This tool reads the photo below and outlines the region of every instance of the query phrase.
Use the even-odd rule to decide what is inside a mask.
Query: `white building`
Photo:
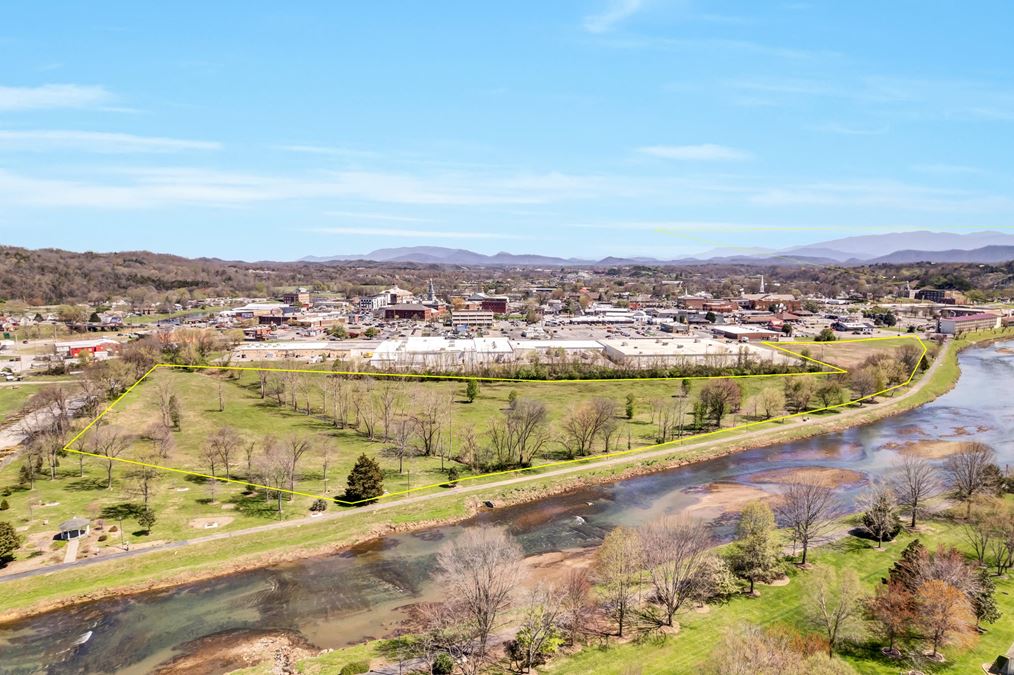
[[[734,365],[742,358],[749,358],[755,361],[779,363],[792,361],[787,355],[765,347],[739,343],[731,344],[723,341],[704,338],[667,337],[654,339],[607,339],[598,341],[603,345],[606,356],[617,364],[637,368],[682,365],[699,365],[715,367]]]
[[[513,350],[508,338],[474,338],[450,339],[439,337],[408,337],[410,338],[386,340],[377,347],[370,360],[371,365],[380,369],[403,370],[447,370],[468,369],[475,366],[509,363],[513,361]]]
[[[244,362],[297,360],[312,363],[318,363],[331,360],[352,361],[366,361],[372,358],[379,343],[374,341],[294,341],[255,342],[239,344],[233,351],[234,360]]]

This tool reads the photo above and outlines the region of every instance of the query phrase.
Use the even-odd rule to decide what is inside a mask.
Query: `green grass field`
[[[129,466],[114,465],[113,489],[105,489],[106,461],[69,455],[61,460],[56,481],[41,476],[32,490],[17,486],[18,465],[12,464],[0,471],[0,488],[8,487],[10,511],[4,513],[27,540],[17,559],[42,556],[47,563],[61,561],[63,553],[52,540],[57,524],[73,514],[104,520],[106,539],[99,543],[98,531],[85,542],[81,558],[120,544],[121,533],[108,531],[122,519],[125,540],[132,545],[194,537],[277,521],[276,505],[259,494],[244,494],[243,485],[217,485],[214,503],[208,481],[169,472],[160,473],[150,500],[158,519],[150,535],[142,533],[131,515],[141,502]],[[360,451],[379,456],[385,471],[385,486],[389,490],[447,480],[438,457],[414,457],[407,460],[404,474],[397,471],[397,459],[380,455],[384,442],[370,441],[352,429],[339,430],[321,418],[311,401],[311,416],[260,399],[256,374],[223,382],[224,413],[218,410],[218,374],[162,369],[157,374],[172,380],[183,404],[183,424],[167,462],[172,466],[208,473],[197,454],[209,433],[226,423],[252,441],[268,433],[283,439],[291,435],[306,435],[333,448],[327,495],[341,494],[349,467]],[[307,523],[291,530],[300,536],[240,537],[232,545],[204,544],[170,555],[155,553],[129,566],[113,563],[93,567],[88,579],[54,585],[37,578],[5,584],[4,592],[20,588],[23,595],[0,595],[0,611],[31,604],[37,600],[73,597],[77,592],[109,586],[126,587],[138,579],[167,579],[267,552],[346,543],[377,523],[396,524],[458,517],[466,511],[463,500],[448,488],[433,488],[446,497],[422,504],[399,507],[375,516],[344,519],[341,526]],[[643,402],[654,397],[671,398],[679,382],[574,383],[483,383],[476,403],[465,403],[463,382],[429,382],[409,386],[435,388],[453,398],[452,438],[466,425],[483,425],[489,415],[501,415],[511,391],[545,401],[552,425],[559,422],[579,397],[610,396],[621,406],[629,390],[637,396],[636,416],[629,424],[633,448],[654,442],[650,408]],[[159,417],[155,380],[140,385],[110,413],[109,423],[139,435]],[[636,466],[636,454],[629,464],[588,469],[565,477],[552,477],[483,492],[480,497],[510,500],[536,496],[550,488],[578,484],[587,479],[615,476]],[[687,450],[672,443],[672,454],[643,461],[643,465],[664,467],[673,462],[707,457],[734,445],[741,429],[715,437],[715,444]],[[324,493],[319,452],[311,452],[301,460],[297,491]],[[812,422],[775,424],[771,440],[786,441],[820,431]],[[306,516],[312,497],[298,497],[284,504],[282,519]],[[764,386],[781,386],[780,378],[741,381],[746,402]],[[612,449],[627,449],[626,420],[622,420]],[[137,440],[131,450],[140,456],[150,451],[151,441]],[[879,405],[866,405],[862,418],[879,416]],[[556,443],[541,463],[559,458],[560,451]],[[240,453],[236,475],[242,480],[245,460]],[[730,415],[725,425],[743,422]],[[462,476],[469,475],[466,467],[458,465]]]
[[[603,675],[626,672],[631,664],[637,664],[644,673],[664,672],[679,673],[696,673],[726,634],[747,623],[764,626],[783,624],[805,632],[814,630],[807,624],[804,609],[804,594],[811,571],[795,570],[787,587],[760,586],[761,597],[738,597],[703,614],[692,611],[680,614],[680,633],[660,643],[650,641],[586,649],[575,655],[558,660],[543,671],[561,674]],[[974,646],[967,649],[943,648],[948,661],[941,666],[923,665],[925,672],[954,673],[981,672],[980,665],[1007,651],[1014,636],[1014,579],[997,579],[996,599],[1003,616],[982,635]],[[905,546],[915,537],[906,532],[879,551],[872,542],[850,536],[834,544],[816,549],[814,564],[855,570],[869,593],[879,583]],[[844,650],[842,656],[861,673],[893,675],[901,671],[906,663],[884,657],[878,653],[880,643],[874,638]],[[956,547],[968,553],[958,524],[937,520],[929,525],[930,532],[920,534],[919,539],[931,549],[941,544]]]
[[[0,387],[0,424],[10,415],[18,411],[28,398],[37,391],[37,387],[31,386],[20,386],[16,387]]]
[[[747,624],[763,626],[787,626],[805,633],[815,630],[807,623],[804,611],[804,595],[811,570],[792,569],[788,586],[758,585],[760,597],[742,596],[712,607],[706,612],[687,610],[679,613],[680,632],[675,636],[589,646],[576,653],[557,657],[539,668],[539,672],[567,675],[619,675],[629,673],[699,673],[725,635]],[[1014,579],[997,579],[996,601],[1003,616],[980,636],[973,646],[963,649],[944,647],[947,663],[919,665],[926,673],[981,673],[980,665],[1007,651],[1014,636]],[[813,549],[815,565],[855,570],[869,593],[879,583],[905,546],[915,537],[905,532],[878,551],[872,542],[849,536],[835,543]],[[841,656],[861,674],[895,675],[911,665],[909,661],[890,660],[879,653],[880,644],[871,632],[863,641],[842,650]],[[335,671],[350,661],[380,659],[385,641],[379,640],[338,650],[299,662],[297,672],[317,675]],[[960,532],[960,525],[947,520],[934,520],[919,535],[920,540],[930,549],[942,544],[968,551]],[[257,667],[241,672],[248,673],[268,672]]]

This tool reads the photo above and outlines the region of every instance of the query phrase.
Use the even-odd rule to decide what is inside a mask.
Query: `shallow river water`
[[[46,614],[0,628],[0,673],[143,673],[186,650],[187,643],[200,638],[248,629],[296,631],[318,647],[338,647],[385,634],[403,620],[408,605],[435,598],[431,581],[435,552],[443,541],[480,521],[505,525],[519,539],[528,555],[594,546],[617,524],[638,524],[663,513],[692,508],[701,516],[718,516],[716,508],[702,508],[701,499],[717,488],[735,493],[741,486],[768,491],[779,489],[757,473],[806,467],[840,468],[859,472],[867,479],[881,474],[897,460],[899,446],[918,442],[980,440],[994,446],[1002,466],[1014,460],[1014,355],[1010,343],[966,350],[960,357],[962,375],[955,389],[924,407],[867,425],[798,442],[757,449],[661,473],[586,488],[530,504],[493,510],[458,525],[382,538],[337,555],[284,564],[134,597],[99,601]],[[863,488],[864,480],[839,488],[846,504]],[[715,528],[719,536],[729,533],[729,518],[720,518]]]

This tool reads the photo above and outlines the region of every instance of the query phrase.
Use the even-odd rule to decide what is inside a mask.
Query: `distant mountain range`
[[[727,263],[732,264],[835,264],[854,265],[884,263],[949,262],[995,263],[1014,260],[1014,235],[991,231],[960,234],[928,231],[914,231],[846,237],[782,250],[750,249],[745,253],[736,254],[732,248],[716,249],[697,256],[665,260],[647,257],[611,257],[595,260],[502,252],[488,255],[467,250],[435,246],[417,246],[378,249],[366,254],[304,257],[300,261],[322,263],[361,260],[369,261],[478,266],[535,266],[665,264]]]

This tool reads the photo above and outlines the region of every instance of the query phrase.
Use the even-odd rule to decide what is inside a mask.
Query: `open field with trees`
[[[91,456],[62,452],[63,439],[71,438],[74,422],[34,440],[22,460],[0,470],[0,488],[24,540],[15,567],[62,561],[61,543],[52,541],[56,523],[77,514],[96,521],[95,535],[83,542],[82,556],[196,536],[210,530],[232,530],[340,507],[332,500],[363,501],[424,486],[443,492],[475,476],[518,469],[536,470],[550,464],[669,443],[778,416],[839,404],[867,393],[850,375],[798,375],[768,378],[610,382],[478,382],[344,377],[330,374],[159,368],[73,444]],[[908,340],[867,347],[865,371],[880,389],[902,380]],[[128,379],[101,377],[111,365],[99,364],[83,382],[115,393]],[[144,465],[156,465],[204,475],[188,475]],[[350,493],[350,476],[357,462],[360,469]]]
[[[792,551],[792,529],[776,530],[770,507],[754,502],[743,511],[736,542],[713,548],[701,523],[672,515],[636,528],[614,530],[586,565],[572,570],[557,584],[515,585],[509,600],[467,603],[474,596],[455,582],[461,565],[474,558],[467,549],[496,548],[502,558],[487,561],[491,581],[518,570],[503,531],[475,531],[469,540],[444,547],[440,563],[449,598],[445,608],[424,607],[418,633],[341,649],[299,662],[299,673],[329,673],[351,662],[423,665],[457,664],[455,672],[525,672],[613,674],[628,673],[895,673],[914,668],[924,673],[969,673],[1007,652],[1011,639],[1014,583],[1003,566],[998,574],[995,563],[1008,564],[1014,542],[998,543],[989,551],[976,546],[978,532],[1001,538],[1014,527],[1014,501],[1009,497],[978,500],[979,515],[966,520],[962,509],[922,519],[917,529],[900,529],[887,541],[877,542],[867,527],[869,511],[840,519],[825,519],[827,530],[842,533],[814,550],[805,566]],[[513,633],[502,649],[486,649],[488,633]],[[482,665],[461,667],[463,652]],[[909,511],[891,507],[894,519]],[[248,675],[268,671],[253,667],[242,672]],[[454,622],[448,619],[449,607],[457,607]],[[474,623],[475,615],[484,616],[486,623]],[[467,613],[481,604],[485,612]]]

